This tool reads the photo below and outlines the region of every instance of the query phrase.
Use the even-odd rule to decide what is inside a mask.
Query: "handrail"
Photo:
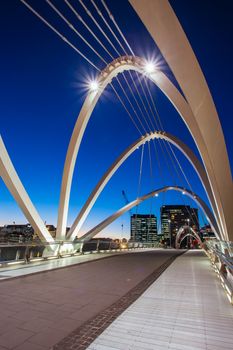
[[[230,242],[213,240],[209,241],[209,240],[205,242],[205,250],[207,255],[210,259],[213,267],[219,278],[220,278],[221,284],[224,289],[231,304],[233,304],[233,242]]]
[[[21,264],[25,262],[36,262],[42,260],[55,259],[79,255],[88,253],[101,252],[99,253],[126,250],[136,249],[158,247],[159,243],[158,242],[152,243],[128,242],[119,242],[119,243],[109,240],[96,239],[85,243],[78,241],[74,242],[66,241],[58,241],[53,243],[43,242],[30,242],[8,243],[0,243],[0,268],[4,266],[16,264]]]

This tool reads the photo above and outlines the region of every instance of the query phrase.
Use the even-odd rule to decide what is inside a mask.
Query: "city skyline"
[[[4,141],[18,173],[41,216],[47,223],[56,224],[61,178],[65,155],[73,126],[86,93],[85,84],[87,77],[95,72],[68,47],[54,35],[17,1],[13,1],[9,4],[1,5],[6,12],[15,8],[14,28],[6,30],[11,43],[15,39],[11,46],[5,46],[3,61],[4,72],[1,89],[4,102],[1,107],[1,113],[3,120],[1,131]],[[138,137],[125,112],[108,88],[91,118],[81,149],[72,189],[69,219],[68,224],[70,225],[93,187],[115,158],[133,141]],[[220,117],[232,166],[232,145],[230,137],[232,128],[232,120],[226,116],[230,111],[230,103],[226,96],[231,73],[230,68],[226,62],[230,59],[231,49],[221,52],[221,40],[216,39],[216,32],[206,31],[204,38],[199,38],[201,43],[195,47],[195,41],[199,28],[192,23],[182,23],[182,10],[172,0],[171,4],[174,8],[190,40],[205,74]],[[140,152],[132,155],[114,176],[96,204],[84,228],[84,231],[125,204],[121,194],[123,188],[132,201],[137,195],[137,189],[140,158]],[[157,49],[136,16],[129,4],[122,1],[120,6],[126,6],[126,12],[120,25],[133,46],[133,28],[137,23],[137,30],[146,40],[147,47],[134,47],[137,54],[148,58],[149,52],[154,54],[161,64],[165,72],[170,74]],[[197,153],[193,142],[185,126],[166,98],[156,88],[151,87],[166,130],[172,132],[184,140]],[[1,201],[0,225],[25,219],[9,194],[3,183],[0,183]],[[183,156],[176,152],[196,193],[207,199],[197,177]],[[142,177],[141,194],[149,192],[152,188],[148,165]],[[164,198],[154,198],[153,203],[140,204],[140,210],[146,212],[152,204],[155,209],[156,217],[160,207],[164,202]],[[122,222],[130,222],[126,214],[100,235],[107,231],[121,233]],[[218,23],[218,27],[231,26],[230,22],[223,21],[227,12],[219,13],[216,7],[208,20],[214,20],[218,13],[221,19]],[[166,204],[183,204],[181,196],[170,194],[165,199]],[[162,179],[153,178],[153,189],[161,187]],[[109,4],[115,16],[117,5],[109,0]],[[212,50],[217,53],[212,62],[208,62]],[[14,67],[11,61],[14,50],[17,57]],[[199,27],[204,24],[200,21],[207,12],[199,16]],[[144,164],[149,164],[148,154],[145,154]],[[185,199],[185,204],[193,206],[192,201]],[[163,180],[168,181],[170,175],[165,173]],[[117,134],[121,135],[121,145],[117,141]],[[14,104],[9,102],[15,91]],[[129,26],[125,25],[126,18],[129,18]],[[161,160],[163,167],[166,173],[165,162]],[[226,83],[220,89],[221,81]],[[217,68],[222,68],[221,75]],[[209,46],[204,45],[209,41]],[[222,48],[226,46],[224,41]],[[125,177],[130,173],[131,177]]]

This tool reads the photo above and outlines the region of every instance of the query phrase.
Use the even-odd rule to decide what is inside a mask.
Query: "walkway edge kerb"
[[[88,320],[81,326],[72,332],[62,340],[51,348],[50,350],[68,350],[72,349],[77,350],[84,350],[123,312],[144,293],[149,286],[156,281],[156,280],[173,262],[177,258],[187,251],[182,251],[176,255],[171,257],[155,270],[148,276],[134,287],[118,300],[108,307]]]

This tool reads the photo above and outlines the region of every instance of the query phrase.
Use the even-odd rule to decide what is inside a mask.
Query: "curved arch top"
[[[116,160],[110,167],[103,176],[94,189],[88,198],[67,234],[67,239],[74,240],[86,218],[97,199],[100,194],[108,182],[114,174],[126,159],[137,149],[143,144],[152,140],[156,139],[160,139],[165,140],[171,143],[179,149],[185,156],[190,162],[193,166],[200,179],[208,197],[214,213],[215,213],[216,215],[217,211],[209,182],[203,167],[202,165],[192,151],[180,140],[174,136],[168,133],[164,132],[156,131],[156,132],[148,134],[140,138],[128,147]],[[219,228],[217,231],[219,236],[220,236]]]
[[[190,235],[190,233],[185,235],[180,242],[180,243],[178,243],[181,236],[185,229],[187,229],[193,233],[191,235],[198,240],[199,243],[202,247],[202,242],[200,237],[195,231],[192,227],[188,226],[182,226],[178,231],[177,236],[176,234],[175,247],[177,250],[180,246],[180,245],[183,239],[189,235]]]
[[[232,178],[228,156],[222,129],[214,103],[203,73],[193,50],[177,17],[168,0],[129,0],[131,4],[157,45],[179,84],[186,99],[193,113],[195,121],[196,121],[205,150],[205,155],[202,149],[199,149],[203,158],[210,182],[213,187],[213,193],[219,203],[218,208],[221,212],[221,219],[226,239],[233,239],[233,217],[232,213],[233,201],[233,189]],[[199,143],[200,139],[195,140]]]
[[[213,231],[218,239],[220,238],[217,232],[217,224],[215,218],[207,205],[200,197],[188,190],[178,186],[166,186],[151,192],[129,203],[113,214],[104,220],[99,224],[78,239],[82,241],[90,240],[92,238],[123,214],[128,211],[132,208],[138,205],[142,202],[160,193],[173,190],[184,193],[195,201],[201,208],[204,212],[210,224]]]
[[[75,163],[84,132],[93,110],[102,93],[111,80],[120,73],[126,70],[135,70],[144,75],[145,60],[137,57],[129,56],[124,56],[115,60],[102,71],[99,78],[100,89],[96,91],[91,91],[87,96],[75,125],[69,145],[66,157],[63,174],[58,215],[57,234],[57,239],[65,239],[69,201],[71,186]],[[179,91],[161,71],[156,71],[148,76],[164,93],[175,107],[187,126],[195,141],[202,158],[209,180],[216,208],[216,218],[219,224],[219,230],[223,238],[227,239],[227,235],[225,219],[220,193],[219,193],[213,169],[202,134],[192,111],[185,99]]]

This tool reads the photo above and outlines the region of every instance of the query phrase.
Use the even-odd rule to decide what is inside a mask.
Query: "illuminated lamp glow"
[[[145,68],[145,72],[149,74],[153,72],[154,72],[155,68],[155,66],[153,62],[149,61],[147,63],[146,61]]]
[[[89,85],[89,90],[92,91],[97,91],[99,87],[99,85],[98,81],[94,80],[90,82]]]

